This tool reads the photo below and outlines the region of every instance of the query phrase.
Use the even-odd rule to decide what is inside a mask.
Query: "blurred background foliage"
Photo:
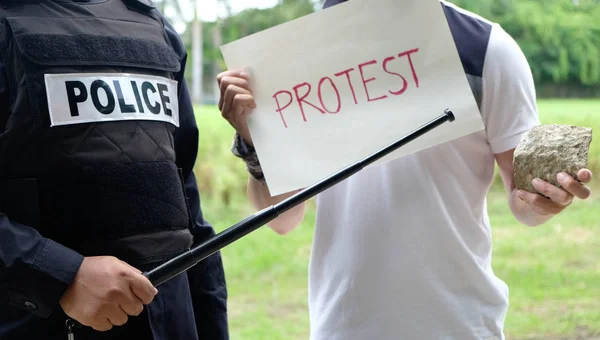
[[[519,44],[530,63],[540,97],[600,97],[600,0],[451,0],[450,2],[500,24]],[[215,103],[214,79],[217,73],[226,68],[219,47],[224,44],[313,12],[321,9],[322,1],[308,0],[280,0],[274,7],[262,9],[251,8],[237,13],[230,13],[217,20],[202,22],[202,57],[195,57],[202,60],[202,99],[196,98],[199,103]],[[176,10],[171,10],[168,18],[181,23],[187,27],[181,34],[191,54],[192,46],[193,24],[200,21],[193,18],[186,20],[185,14],[178,15]],[[217,1],[226,8],[230,8],[227,0],[196,0],[195,5],[200,14],[203,10],[203,1]],[[172,3],[191,0],[163,0],[162,6],[166,7]],[[192,83],[192,68],[188,67],[189,82]]]

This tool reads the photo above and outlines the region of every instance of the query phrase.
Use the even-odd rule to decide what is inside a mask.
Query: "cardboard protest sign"
[[[380,161],[394,159],[483,129],[483,123],[463,69],[439,0],[351,0],[246,37],[223,46],[222,51],[228,69],[244,69],[248,74],[257,106],[248,117],[249,129],[262,166],[270,193],[276,195],[306,187],[371,154],[440,115],[448,107],[455,113],[456,121],[435,129]]]

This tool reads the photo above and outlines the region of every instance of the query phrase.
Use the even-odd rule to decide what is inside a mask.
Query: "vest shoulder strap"
[[[30,4],[37,4],[42,2],[44,0],[0,0],[0,7],[3,8],[9,8],[15,6]]]
[[[127,7],[135,9],[139,11],[146,12],[148,13],[153,11],[156,7],[156,6],[152,0],[123,0]]]

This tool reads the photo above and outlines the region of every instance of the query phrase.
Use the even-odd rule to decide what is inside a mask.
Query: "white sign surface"
[[[133,74],[100,73],[96,74],[88,73],[81,74],[74,73],[70,74],[45,74],[45,80],[51,124],[56,126],[92,122],[129,120],[152,120],[168,122],[179,126],[177,82],[171,79],[147,75]]]
[[[247,71],[257,106],[248,117],[249,128],[271,194],[275,195],[306,187],[371,154],[442,114],[447,107],[455,113],[456,121],[444,124],[387,156],[378,163],[403,156],[483,129],[483,123],[463,69],[439,0],[351,0],[222,46],[222,53],[229,69],[243,69]]]

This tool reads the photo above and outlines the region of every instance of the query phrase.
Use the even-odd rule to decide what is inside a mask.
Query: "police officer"
[[[176,32],[149,0],[3,0],[0,6],[0,268],[0,339],[123,339],[134,335],[144,339],[227,339],[226,290],[222,263],[219,252],[157,288],[141,274],[215,234],[211,226],[204,218],[193,170],[197,154],[198,132],[184,75],[186,51]]]

